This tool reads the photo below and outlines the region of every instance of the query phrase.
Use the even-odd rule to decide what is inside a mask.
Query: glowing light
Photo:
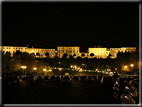
[[[33,68],[35,70],[38,68]]]
[[[53,70],[50,69],[49,71],[51,72]]]
[[[23,67],[23,69],[27,67],[25,66],[21,66],[22,69]]]
[[[129,65],[132,67],[135,65],[133,64]]]
[[[63,69],[59,68],[60,71]]]
[[[45,69],[43,69],[43,71],[48,71]]]
[[[127,68],[127,66],[124,67]]]

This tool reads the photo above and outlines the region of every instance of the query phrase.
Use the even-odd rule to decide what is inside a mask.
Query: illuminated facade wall
[[[11,53],[11,58],[15,52],[16,54],[16,51],[27,52],[27,47],[21,47],[9,46],[2,46],[2,50],[5,54],[7,51]]]
[[[70,56],[68,55],[72,55],[75,59],[76,58],[79,56],[82,58],[95,58],[93,57],[100,58],[107,58],[111,53],[111,57],[109,58],[117,58],[117,54],[119,51],[125,53],[125,51],[129,52],[132,53],[130,52],[134,52],[136,51],[136,47],[128,47],[114,48],[106,49],[108,48],[100,47],[88,48],[88,52],[80,52],[80,47],[76,47],[76,46],[73,47],[59,46],[57,48],[57,56],[61,58],[62,58],[63,54],[67,53],[68,54],[67,58]],[[36,58],[46,58],[46,51],[47,53],[48,51],[50,59],[55,57],[55,49],[47,49],[37,48],[31,47],[33,48],[24,47],[8,46],[2,46],[2,50],[5,54],[7,51],[11,53],[11,55],[12,57],[15,52],[16,54],[16,51],[24,52],[29,53],[29,54],[34,53]],[[93,55],[95,56],[90,56],[91,53],[95,54]],[[83,53],[86,56],[82,56]],[[38,53],[41,55],[36,55]],[[77,56],[73,56],[74,54]]]
[[[89,53],[88,58],[92,58],[93,57],[89,55],[92,53],[94,54],[94,57],[99,58],[107,58],[107,56],[108,56],[110,51],[106,48],[99,47],[95,48],[88,48],[88,55]]]
[[[82,52],[77,55],[80,56],[82,58],[88,58],[88,53]],[[85,56],[82,55],[83,53],[84,55]]]
[[[117,54],[120,50],[120,53],[122,51],[121,48],[110,48],[110,54],[111,54],[110,58],[117,58]]]
[[[61,58],[63,57],[63,54],[67,53],[69,58],[69,54],[70,55],[74,56],[72,55],[76,54],[75,58],[79,55],[80,51],[80,47],[75,47],[77,46],[73,47],[69,47],[63,46],[65,47],[59,46],[57,48],[57,56]]]
[[[46,58],[46,57],[45,53],[48,52],[49,53],[49,57],[52,58],[54,58],[55,54],[55,49],[46,49],[36,48],[32,47],[32,48],[25,47],[21,47],[7,46],[2,46],[2,50],[5,54],[7,51],[11,53],[11,58],[15,52],[16,54],[16,51],[24,52],[29,53],[29,54],[34,53],[36,58]],[[35,54],[39,53],[40,55],[39,56]]]
[[[124,51],[129,52],[131,53],[136,51],[136,47],[123,47],[119,48],[110,48],[110,54],[112,55],[111,58],[117,58],[117,53],[119,52],[123,52],[124,53],[126,52]]]

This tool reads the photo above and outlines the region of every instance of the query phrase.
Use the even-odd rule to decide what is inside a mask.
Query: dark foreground
[[[102,87],[100,86],[100,82],[74,82],[71,84],[62,84],[61,82],[57,81],[40,81],[34,82],[32,81],[27,83],[22,81],[18,87],[17,85],[11,86],[3,86],[2,95],[3,96],[2,101],[3,99],[3,104],[120,104],[113,96],[113,92],[112,87]]]

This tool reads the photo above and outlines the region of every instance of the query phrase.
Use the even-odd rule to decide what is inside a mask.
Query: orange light
[[[129,65],[132,67],[135,65],[133,64]]]
[[[22,69],[23,67],[23,69],[27,67],[25,66],[21,66]]]

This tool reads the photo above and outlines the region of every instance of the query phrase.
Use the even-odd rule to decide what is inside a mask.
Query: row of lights
[[[48,70],[44,68],[43,71],[48,72],[52,72],[52,70],[50,69]],[[23,70],[24,73],[24,69],[28,68],[25,66],[21,66],[21,67]],[[36,70],[39,69],[35,67],[32,69]]]
[[[135,65],[133,64],[129,65],[132,67]],[[124,67],[127,68],[127,66]]]

